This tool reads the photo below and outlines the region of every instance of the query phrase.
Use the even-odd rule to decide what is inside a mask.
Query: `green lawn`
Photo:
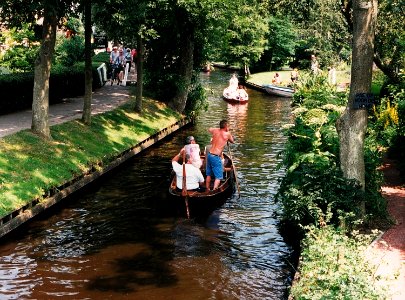
[[[291,83],[291,81],[290,77],[291,71],[271,71],[267,72],[263,72],[252,74],[249,76],[248,81],[258,85],[267,84],[271,84],[273,78],[275,74],[275,73],[279,73],[280,76],[282,81],[282,85],[286,86]],[[342,83],[350,83],[350,73],[347,71],[336,71],[336,77],[337,83],[338,85]],[[299,73],[303,74],[308,73],[308,71],[299,71]],[[323,71],[323,75],[327,76],[327,71]]]
[[[13,211],[22,207],[34,199],[42,199],[45,192],[59,186],[81,174],[86,173],[94,167],[107,164],[117,155],[128,149],[157,132],[176,122],[182,117],[159,102],[149,99],[144,99],[142,116],[132,111],[133,103],[129,103],[115,110],[92,117],[92,126],[86,126],[78,120],[68,122],[51,127],[52,141],[45,141],[27,130],[0,139],[0,217],[3,217]]]

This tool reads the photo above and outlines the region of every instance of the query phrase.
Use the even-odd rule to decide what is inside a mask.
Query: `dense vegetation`
[[[284,164],[287,168],[286,176],[281,185],[278,197],[284,207],[282,221],[296,228],[312,224],[317,225],[325,224],[327,219],[329,223],[340,225],[344,220],[347,227],[353,226],[349,221],[360,217],[361,203],[366,200],[366,212],[370,215],[383,217],[385,213],[385,201],[379,193],[382,178],[377,169],[380,162],[381,154],[378,150],[377,143],[371,135],[367,137],[365,157],[367,171],[366,188],[363,193],[355,181],[344,178],[340,169],[339,160],[339,142],[336,129],[336,122],[344,108],[347,100],[345,93],[337,92],[335,88],[326,84],[326,78],[322,76],[310,76],[306,79],[301,80],[298,92],[293,97],[295,123],[286,127],[286,134],[290,137],[283,155]]]
[[[382,181],[382,175],[378,169],[382,162],[382,157],[388,148],[398,149],[397,141],[403,138],[403,122],[399,121],[399,114],[403,113],[403,90],[394,90],[389,96],[380,98],[380,104],[370,109],[369,125],[365,142],[366,186],[363,192],[357,182],[344,177],[340,168],[339,155],[339,141],[336,129],[336,122],[346,105],[347,97],[344,92],[337,92],[335,87],[327,84],[325,77],[310,75],[300,81],[298,90],[293,97],[293,107],[294,123],[284,127],[288,140],[283,156],[286,175],[283,179],[277,197],[283,208],[280,214],[280,228],[288,233],[288,240],[295,242],[301,249],[300,279],[292,290],[292,295],[298,299],[321,299],[325,297],[335,298],[339,294],[347,295],[351,299],[366,295],[371,299],[381,299],[386,291],[379,290],[373,285],[367,285],[374,271],[373,267],[364,259],[364,248],[375,235],[370,230],[374,228],[384,229],[390,223],[386,210],[386,202],[380,193]],[[355,230],[367,232],[366,236],[354,234]],[[381,76],[376,76],[376,83],[382,86]],[[352,268],[355,264],[358,268]]]
[[[138,91],[142,91],[143,82],[155,98],[166,101],[175,111],[193,113],[204,107],[205,93],[198,80],[197,71],[209,61],[218,61],[239,66],[248,74],[250,70],[266,71],[284,66],[299,67],[300,71],[309,68],[311,54],[316,55],[322,70],[333,66],[341,70],[351,63],[352,45],[357,41],[354,37],[354,1],[312,0],[297,1],[187,0],[176,1],[94,0],[92,4],[92,23],[114,43],[138,48],[138,69],[143,70],[143,58],[146,70],[140,71]],[[339,152],[346,143],[340,144],[336,123],[348,103],[348,94],[336,92],[335,88],[327,84],[324,76],[302,76],[298,91],[294,97],[294,122],[286,130],[289,140],[283,156],[287,172],[277,197],[283,207],[280,217],[283,228],[290,228],[302,238],[305,234],[303,270],[307,261],[314,261],[316,265],[309,265],[310,269],[329,263],[327,259],[317,262],[316,249],[326,244],[352,252],[352,240],[345,239],[360,222],[363,229],[386,223],[385,203],[380,194],[381,176],[377,169],[385,150],[401,161],[402,173],[404,177],[405,98],[403,73],[405,68],[404,43],[405,4],[403,0],[382,0],[378,2],[379,17],[376,23],[374,53],[368,55],[384,75],[383,80],[376,85],[381,92],[380,104],[368,111],[369,121],[364,147],[365,185],[343,175]],[[73,21],[72,17],[82,16],[83,8],[90,1],[40,1],[4,0],[0,5],[0,22],[8,31],[2,31],[0,42],[9,46],[0,59],[0,71],[4,73],[32,72],[35,64],[43,72],[35,75],[34,83],[39,84],[39,96],[34,94],[32,103],[49,100],[46,82],[51,63],[56,65],[56,69],[71,67],[78,62],[83,62],[85,54],[83,31],[79,22]],[[304,273],[302,284],[304,290],[293,289],[294,296],[313,300],[326,291],[325,297],[347,293],[356,299],[366,292],[371,298],[379,296],[364,286],[368,279],[359,273],[359,286],[347,279],[340,285],[338,280],[347,276],[338,272],[339,278],[333,276],[330,267],[326,273],[331,276],[315,281]],[[23,141],[11,140],[16,145],[23,144],[25,148],[41,145],[39,138],[23,131]],[[25,193],[31,197],[40,195],[42,190],[55,184],[53,175],[46,173],[51,179],[42,179],[34,192]],[[52,38],[58,23],[64,31],[72,33],[69,38],[59,35],[54,48]],[[79,145],[80,150],[77,154],[81,158],[90,157],[91,144]],[[81,131],[91,131],[94,126],[102,131],[97,118],[91,128],[79,123],[75,124]],[[76,148],[75,143],[66,148],[50,147],[56,154]],[[30,164],[30,158],[24,157],[28,165],[24,170],[35,177],[35,170]],[[77,139],[79,135],[74,128],[69,128],[64,135]],[[45,26],[41,27],[35,23],[39,17],[44,17]],[[111,138],[110,134],[96,138],[94,142]],[[1,183],[3,187],[12,187],[7,179]],[[342,260],[354,264],[361,262],[347,258]],[[56,138],[60,137],[59,131],[53,131]],[[7,164],[1,167],[11,172]],[[34,60],[37,55],[43,60]],[[12,188],[4,193],[13,193]],[[332,278],[329,284],[323,284]]]

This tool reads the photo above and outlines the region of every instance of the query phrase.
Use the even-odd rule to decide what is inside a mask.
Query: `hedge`
[[[0,114],[6,114],[17,111],[32,108],[34,77],[34,72],[28,72],[26,73],[4,74],[0,76],[0,89],[2,95],[0,101]],[[52,67],[50,78],[49,100],[50,104],[60,103],[65,98],[80,96],[84,94],[85,87],[84,70],[84,63],[80,63],[70,67],[65,67],[60,65]],[[103,62],[108,62],[108,54],[101,53],[93,57],[93,90],[101,86],[97,69]]]

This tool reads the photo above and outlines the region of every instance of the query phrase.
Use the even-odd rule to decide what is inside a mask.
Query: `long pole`
[[[184,149],[183,154],[183,172],[182,189],[182,196],[184,197],[185,201],[186,211],[188,220],[190,217],[190,215],[188,201],[188,195],[186,183],[186,163],[185,159],[186,157],[185,153],[186,153]]]
[[[230,147],[229,142],[227,142],[228,148],[228,152],[230,157],[232,161],[232,167],[235,180],[236,185],[237,187],[238,193],[239,199],[240,197],[240,187],[237,175],[236,167],[233,159]]]

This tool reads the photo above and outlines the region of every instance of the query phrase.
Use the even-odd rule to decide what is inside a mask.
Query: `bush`
[[[55,62],[64,66],[73,66],[75,63],[84,61],[84,56],[85,52],[84,45],[84,38],[79,35],[75,35],[68,38],[63,37],[65,36],[60,36],[56,47],[55,48]]]
[[[399,162],[398,167],[401,173],[402,180],[405,180],[405,83],[400,83],[395,85],[386,85],[384,89],[386,94],[380,101],[380,105],[374,107],[370,117],[370,121],[369,134],[378,144],[387,149],[389,157],[395,159]]]
[[[384,278],[377,278],[374,275],[377,268],[364,258],[364,253],[371,240],[369,236],[363,236],[355,233],[351,239],[343,233],[330,226],[321,228],[309,227],[307,236],[303,241],[303,250],[301,254],[300,276],[298,281],[294,284],[291,290],[291,295],[293,299],[309,299],[313,300],[320,299],[388,299],[387,290],[382,287],[377,288],[375,283]]]
[[[199,73],[195,73],[193,76],[192,81],[191,91],[189,92],[186,106],[185,111],[186,114],[190,116],[196,116],[199,112],[203,111],[207,111],[208,105],[207,101],[206,92],[204,88],[201,84],[199,80]]]
[[[386,203],[380,192],[382,180],[382,173],[376,169],[382,163],[376,142],[371,137],[366,138],[365,148],[366,186],[365,193],[361,190],[359,185],[352,180],[345,179],[340,169],[339,152],[339,139],[335,125],[346,106],[335,105],[344,102],[333,92],[327,96],[328,87],[314,88],[322,83],[322,79],[313,79],[303,82],[304,91],[298,93],[305,95],[300,106],[292,111],[296,121],[285,128],[288,139],[283,155],[283,164],[287,169],[286,175],[282,180],[276,199],[282,203],[282,226],[291,227],[296,231],[305,226],[313,224],[319,225],[325,221],[327,213],[331,215],[328,219],[335,225],[340,225],[340,215],[352,214],[351,218],[346,221],[348,227],[353,226],[355,219],[360,217],[359,206],[366,199],[366,208],[369,216],[386,218]]]
[[[344,105],[348,102],[345,93],[337,92],[335,87],[328,84],[327,81],[327,77],[322,74],[314,76],[313,74],[302,74],[297,84],[297,92],[294,93],[292,103],[293,106],[297,106],[305,104],[304,106],[307,108],[316,108],[326,104]]]
[[[0,89],[2,92],[2,97],[0,103],[0,110],[1,114],[5,114],[20,110],[27,109],[32,107],[34,76],[33,72],[27,73],[18,73],[14,74],[0,75]],[[50,104],[59,103],[65,98],[79,96],[84,94],[84,88],[85,84],[84,79],[84,64],[79,64],[73,67],[54,66],[51,71],[49,95]],[[99,65],[98,63],[93,65],[93,78],[98,78],[97,68]],[[93,80],[93,89],[101,86],[99,80]]]
[[[26,47],[21,45],[17,45],[7,50],[2,58],[2,65],[10,70],[14,72],[28,72],[34,70],[34,64],[38,51],[39,47],[35,46],[36,47]]]

